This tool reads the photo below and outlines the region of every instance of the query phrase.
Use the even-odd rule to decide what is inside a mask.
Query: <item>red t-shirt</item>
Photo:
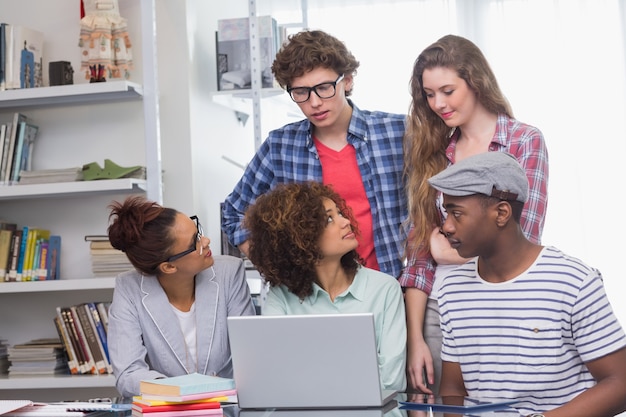
[[[379,270],[374,244],[373,233],[373,224],[370,206],[365,190],[356,157],[356,152],[353,146],[349,144],[339,151],[332,150],[314,137],[314,142],[318,152],[322,168],[323,183],[332,186],[333,190],[341,196],[352,210],[359,227],[360,235],[358,239],[359,244],[357,251],[365,261],[365,265],[369,268]]]

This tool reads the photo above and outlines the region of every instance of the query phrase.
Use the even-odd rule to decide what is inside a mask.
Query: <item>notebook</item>
[[[353,314],[301,315],[273,316],[240,316],[228,317],[228,326],[234,374],[240,409],[326,409],[382,407],[395,397],[396,391],[381,389],[379,373],[373,313]]]

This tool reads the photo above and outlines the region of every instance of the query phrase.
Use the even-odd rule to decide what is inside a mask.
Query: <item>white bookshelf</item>
[[[9,121],[14,112],[24,113],[40,126],[33,169],[66,168],[111,159],[122,166],[141,165],[146,167],[146,179],[126,178],[120,179],[20,185],[0,185],[0,218],[25,226],[44,227],[62,236],[61,280],[0,283],[0,336],[11,344],[22,343],[35,338],[58,336],[53,322],[56,306],[69,306],[91,301],[111,301],[116,277],[97,278],[92,275],[88,241],[84,241],[84,235],[105,233],[108,222],[108,206],[112,200],[121,200],[132,194],[140,194],[158,202],[162,202],[162,181],[156,64],[155,7],[154,0],[119,0],[121,14],[128,19],[133,45],[134,68],[131,72],[131,80],[109,80],[98,83],[89,83],[81,79],[78,44],[78,16],[55,26],[55,22],[68,20],[68,10],[76,11],[77,5],[71,0],[60,0],[53,5],[46,0],[32,0],[43,9],[34,17],[28,10],[33,4],[25,5],[7,0],[0,0],[4,20],[20,23],[25,14],[30,26],[40,29],[46,34],[43,71],[47,71],[47,62],[73,56],[74,84],[27,89],[0,91],[0,117],[3,123]],[[0,375],[0,399],[26,398],[35,401],[78,400],[119,395],[115,389],[114,375],[60,375],[40,377],[10,377]]]

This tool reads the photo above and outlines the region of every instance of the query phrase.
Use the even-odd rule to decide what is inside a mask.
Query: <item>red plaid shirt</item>
[[[521,226],[525,235],[530,241],[539,244],[544,225],[548,202],[547,193],[549,171],[548,160],[548,151],[541,131],[534,127],[520,122],[505,115],[499,115],[497,121],[496,132],[489,147],[489,151],[507,152],[515,156],[521,166],[525,169],[529,182],[529,195],[522,214]],[[408,257],[407,262],[399,281],[403,287],[417,288],[430,295],[433,284],[436,264],[429,252],[419,251],[419,253]],[[458,128],[452,136],[446,151],[450,166],[456,161],[454,157],[456,145],[461,132]],[[442,220],[446,215],[441,211]]]

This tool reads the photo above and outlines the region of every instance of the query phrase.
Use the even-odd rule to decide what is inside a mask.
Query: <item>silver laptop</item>
[[[394,398],[395,390],[381,390],[375,334],[373,313],[357,314],[298,315],[276,316],[242,316],[228,317],[228,328],[238,401],[240,409],[325,409],[382,407]]]

